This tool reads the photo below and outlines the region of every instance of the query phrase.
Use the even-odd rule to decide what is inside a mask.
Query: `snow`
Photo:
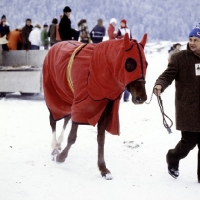
[[[196,167],[197,169],[197,147],[184,159],[180,163],[180,175],[177,180],[173,178],[168,174],[166,161],[166,153],[170,148],[174,148],[180,139],[180,132],[175,130],[174,111],[174,82],[165,92],[162,97],[165,112],[173,121],[172,134],[168,134],[162,123],[162,118],[156,97],[154,95],[151,104],[135,105],[130,101],[125,103],[121,100],[119,113],[120,117],[121,133],[119,137],[106,133],[105,156],[107,166],[113,176],[113,180],[106,180],[102,178],[97,166],[97,145],[96,138],[97,132],[95,127],[85,125],[79,126],[77,141],[72,147],[65,162],[61,164],[52,161],[51,152],[51,129],[49,123],[49,114],[44,101],[43,95],[30,97],[20,96],[18,93],[8,94],[6,98],[0,98],[0,121],[1,125],[0,136],[0,183],[1,187],[0,200],[39,200],[37,199],[58,200],[131,200],[135,199],[140,200],[186,200],[190,199],[195,200],[200,200],[200,186],[197,182]],[[149,101],[152,91],[152,89],[157,78],[167,66],[168,49],[164,49],[160,52],[156,52],[147,54],[148,67],[146,87]],[[62,125],[63,121],[58,121],[57,134],[62,131]],[[67,139],[67,134],[65,134],[63,147],[66,143]],[[68,133],[70,126],[69,124],[65,132]]]

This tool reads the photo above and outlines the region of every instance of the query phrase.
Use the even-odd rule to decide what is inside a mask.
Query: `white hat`
[[[116,24],[117,24],[117,20],[115,18],[111,18],[110,23],[110,24],[114,22]]]
[[[0,44],[7,44],[8,42],[7,38],[6,40],[6,35],[4,35],[4,36],[0,38]]]
[[[22,30],[22,26],[18,26],[17,28],[18,30]]]

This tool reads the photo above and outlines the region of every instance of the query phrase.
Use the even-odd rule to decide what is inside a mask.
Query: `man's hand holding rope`
[[[153,92],[156,96],[160,96],[161,95],[162,87],[161,85],[155,85],[153,91]]]

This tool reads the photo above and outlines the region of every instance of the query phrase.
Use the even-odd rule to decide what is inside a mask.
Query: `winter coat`
[[[114,33],[115,29],[115,27],[111,24],[110,24],[107,31],[108,31],[109,40],[117,38],[116,37],[117,33]]]
[[[41,37],[42,45],[48,45],[49,44],[48,33],[44,28],[41,32]]]
[[[89,43],[89,40],[90,36],[88,28],[87,23],[81,23],[78,27],[78,28],[80,32],[80,34],[81,42],[85,43]]]
[[[61,41],[60,35],[59,32],[59,25],[57,23],[56,28],[56,42]]]
[[[59,33],[62,41],[71,40],[72,40],[73,34],[74,33],[74,29],[71,28],[71,20],[65,15],[64,15],[61,20],[59,24]]]
[[[132,38],[132,36],[131,32],[129,28],[119,28],[118,31],[116,38],[120,39],[123,38],[126,33],[128,33],[130,38]]]
[[[200,56],[198,56],[191,51],[187,45],[187,50],[183,50],[177,53],[173,54],[169,63],[168,62],[168,67],[159,77],[155,83],[162,86],[162,92],[172,83],[175,78],[175,86],[176,90],[175,97],[176,122],[176,129],[178,130],[192,132],[200,132],[200,76],[195,75],[195,64],[200,64]]]
[[[17,50],[17,46],[19,42],[22,42],[21,33],[19,30],[15,30],[11,31],[8,35],[8,42],[7,47],[8,45],[9,50]]]
[[[169,60],[170,62],[171,56],[175,53],[176,53],[180,51],[179,49],[175,49],[169,52],[168,62]]]
[[[90,36],[93,43],[98,43],[103,41],[103,37],[105,36],[105,28],[104,26],[100,26],[96,25],[92,30],[90,33]]]
[[[22,34],[22,49],[25,50],[29,50],[30,48],[31,43],[30,43],[28,39],[29,37],[30,32],[32,31],[33,27],[32,25],[28,26],[26,24],[22,29],[21,36]]]
[[[56,27],[57,25],[53,23],[50,25],[50,27],[48,33],[48,34],[50,38],[50,42],[51,44],[55,44],[56,42]]]
[[[39,28],[35,27],[30,33],[29,38],[29,42],[30,40],[31,45],[40,46],[41,46],[41,30]]]
[[[4,27],[0,22],[0,37],[3,37],[4,35],[8,36],[8,35],[10,31],[10,30],[8,25],[4,25]]]

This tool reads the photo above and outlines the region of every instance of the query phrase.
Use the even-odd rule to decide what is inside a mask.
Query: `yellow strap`
[[[82,47],[86,45],[87,44],[82,44],[76,48],[72,54],[69,60],[67,68],[66,73],[68,84],[73,94],[74,92],[73,85],[71,75],[72,63],[73,65],[74,58],[77,52],[82,48],[84,48]]]

